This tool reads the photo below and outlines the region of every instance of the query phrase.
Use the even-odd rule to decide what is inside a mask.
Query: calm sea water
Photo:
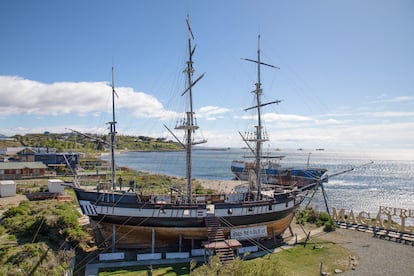
[[[357,152],[353,153],[326,150],[320,151],[314,151],[309,155],[308,151],[290,150],[292,151],[279,151],[275,154],[287,156],[282,160],[282,166],[306,166],[309,157],[311,166],[327,168],[329,175],[341,171],[373,161],[374,163],[337,176],[329,178],[329,182],[324,185],[328,196],[328,201],[330,208],[334,207],[357,211],[367,211],[376,214],[380,206],[386,206],[410,209],[414,210],[414,160],[398,160],[399,158],[388,158],[383,155]],[[185,177],[185,152],[125,152],[116,156],[117,165],[126,166],[132,169],[182,177]],[[193,177],[202,179],[229,180],[234,179],[230,170],[231,160],[240,159],[247,153],[239,149],[231,149],[229,150],[194,150],[193,155]],[[325,209],[321,193],[317,192],[311,204],[322,210]]]

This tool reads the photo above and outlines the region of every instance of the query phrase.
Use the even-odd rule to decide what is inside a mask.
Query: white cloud
[[[215,120],[223,118],[223,116],[222,115],[231,111],[230,109],[214,106],[206,106],[200,108],[197,113],[199,118],[205,118],[208,120]]]
[[[340,148],[360,151],[371,150],[381,150],[393,148],[400,148],[409,147],[414,139],[414,122],[406,122],[408,123],[373,124],[369,124],[357,126],[353,125],[344,126],[340,125],[331,125],[321,127],[317,126],[305,128],[300,127],[294,128],[281,128],[268,131],[269,141],[270,148],[297,148],[302,147],[310,149],[321,148],[327,148],[336,149]],[[244,146],[242,140],[235,129],[221,130],[223,131],[204,130],[203,133],[208,142],[207,146],[222,146],[239,147]]]
[[[125,108],[129,110],[136,118],[155,118],[164,119],[173,118],[177,118],[181,115],[176,112],[164,109],[163,104],[154,97],[148,94],[141,92],[135,92],[132,88],[126,87],[115,88],[119,96],[119,99],[117,99],[117,108]]]
[[[267,113],[266,113],[262,115],[263,120],[267,122],[308,122],[313,121],[313,119],[309,117],[299,115],[289,114],[288,114]],[[251,115],[235,116],[234,118],[238,119],[249,120],[257,120],[257,115],[253,114]]]
[[[286,121],[291,122],[309,122],[313,121],[313,119],[309,117],[299,115],[287,114],[266,113],[265,113],[263,116],[263,119],[267,122],[283,121],[286,122]]]
[[[278,144],[282,146],[293,146],[335,148],[355,148],[353,149],[377,148],[381,149],[386,148],[402,148],[407,145],[411,144],[414,139],[414,122],[406,122],[404,123],[391,123],[373,124],[338,126],[333,125],[329,126],[309,128],[301,128],[272,131],[269,135],[272,143]]]
[[[398,97],[393,97],[395,98],[388,99],[384,97],[380,97],[379,100],[373,102],[376,103],[401,103],[414,101],[414,97],[412,96],[396,96]]]
[[[368,117],[378,117],[382,118],[401,117],[414,117],[414,112],[405,112],[389,111],[386,111],[382,112],[370,112],[364,113],[362,114]]]
[[[8,135],[12,136],[17,134],[24,135],[28,133],[43,133],[47,131],[51,133],[60,133],[71,132],[71,128],[82,133],[89,133],[106,134],[108,133],[108,129],[104,127],[86,127],[82,125],[72,125],[64,127],[63,127],[59,125],[57,126],[48,126],[47,128],[40,126],[41,127],[35,126],[29,128],[27,127],[17,127],[6,129],[2,129],[2,133],[3,132]]]
[[[331,118],[332,115],[326,119],[322,118],[326,116],[315,116],[315,118],[307,116],[298,115],[292,114],[282,114],[270,113],[266,113],[262,115],[263,123],[267,125],[269,129],[276,128],[276,129],[293,128],[300,128],[305,127],[307,128],[316,126],[320,127],[326,125],[338,125],[345,124],[347,121]],[[235,119],[239,119],[257,121],[257,115],[246,115],[239,117],[235,116]]]
[[[92,123],[95,117],[107,117],[111,106],[111,88],[106,82],[58,82],[50,84],[34,81],[14,76],[0,76],[0,119],[6,122],[0,132],[8,135],[41,132],[46,129],[51,132],[61,132],[68,128],[72,128],[82,132],[107,133],[106,125]],[[339,113],[300,115],[292,114],[264,113],[263,117],[271,142],[277,147],[341,147],[380,148],[393,147],[408,148],[414,140],[414,112],[410,110],[393,108],[393,110],[388,109],[380,112],[376,109],[361,110],[348,108],[344,110],[334,109]],[[129,87],[116,87],[119,97],[116,101],[119,122],[118,129],[120,134],[132,132],[157,137],[165,131],[160,120],[169,120],[181,117],[181,113],[166,109],[160,101],[152,96]],[[212,129],[201,126],[202,135],[209,140],[208,146],[234,146],[243,144],[237,132],[250,123],[255,124],[256,115],[244,114],[230,118],[231,109],[215,106],[203,106],[197,112],[197,116],[206,120],[216,120]],[[414,96],[395,97],[392,101],[403,104],[414,100]],[[15,117],[22,120],[13,122],[13,115],[24,115]],[[53,115],[44,123],[45,117]],[[96,125],[103,126],[97,130]],[[30,121],[24,121],[28,117]]]
[[[3,99],[0,103],[0,115],[34,114],[35,115],[54,115],[75,114],[82,115],[88,113],[94,116],[98,116],[102,112],[110,112],[111,87],[106,82],[58,82],[50,84],[34,81],[15,76],[0,76],[0,97]],[[168,118],[178,116],[175,112],[164,109],[163,105],[153,96],[140,92],[135,91],[131,88],[127,87],[116,88],[119,97],[116,101],[117,108],[124,108],[129,110],[131,114],[137,118]]]

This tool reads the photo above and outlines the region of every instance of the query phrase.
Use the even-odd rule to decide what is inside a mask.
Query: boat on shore
[[[255,148],[249,143],[256,143],[255,135],[255,131],[251,132],[249,131],[244,135],[239,132],[240,135],[247,146],[243,149],[249,150],[254,155],[250,156],[244,156],[245,160],[232,160],[230,168],[236,179],[246,181],[249,179],[250,175],[260,168],[262,180],[261,180],[264,184],[282,186],[291,185],[291,181],[297,182],[297,185],[302,186],[321,180],[322,176],[327,172],[326,168],[313,167],[309,166],[310,157],[310,153],[308,154],[307,166],[282,166],[281,161],[286,156],[280,155],[272,155],[268,153],[266,156],[262,156],[259,167],[255,156]],[[267,136],[263,135],[261,136],[262,142],[268,141]],[[252,159],[256,159],[252,161],[248,158]],[[280,151],[278,148],[276,151]]]
[[[115,138],[115,113],[113,108],[113,120],[110,124],[112,172],[111,177],[112,188],[105,190],[90,190],[75,184],[74,190],[82,212],[90,218],[98,244],[111,241],[114,248],[134,248],[153,253],[168,250],[200,249],[219,250],[213,245],[218,243],[231,244],[228,254],[232,255],[232,249],[241,245],[238,241],[264,239],[278,236],[286,230],[294,217],[294,213],[304,199],[308,192],[318,187],[318,181],[309,182],[304,185],[298,185],[296,179],[286,179],[289,184],[269,187],[262,186],[262,171],[257,166],[254,170],[255,178],[250,178],[244,188],[232,193],[204,194],[194,194],[192,171],[192,153],[194,146],[201,143],[193,140],[198,127],[193,108],[193,87],[205,74],[193,80],[195,47],[192,46],[194,37],[187,18],[188,42],[188,57],[185,70],[187,86],[181,96],[188,97],[188,105],[183,119],[174,128],[185,132],[184,141],[180,141],[186,157],[186,190],[182,191],[172,188],[169,194],[159,194],[143,195],[135,191],[127,192],[116,187],[115,180],[114,142]],[[257,164],[261,164],[262,128],[260,110],[265,105],[260,102],[262,91],[260,80],[260,67],[267,64],[261,63],[259,45],[256,60],[249,60],[257,65],[259,76],[254,93],[257,102],[255,108],[258,114],[257,135],[254,139],[256,147],[254,151]],[[115,89],[112,83],[112,96],[114,100]],[[175,139],[177,137],[169,128]]]
[[[36,201],[45,200],[56,199],[61,195],[60,193],[48,192],[29,192],[24,195],[31,201]]]
[[[289,181],[294,180],[301,186],[320,180],[323,175],[327,172],[327,169],[314,167],[290,167],[282,166],[280,162],[283,156],[273,156],[261,162],[260,169],[261,167],[262,182],[271,185],[290,185]],[[231,170],[236,179],[246,181],[249,179],[249,174],[251,174],[251,170],[256,168],[256,161],[237,160],[233,160],[231,164]],[[274,159],[280,159],[277,161]]]

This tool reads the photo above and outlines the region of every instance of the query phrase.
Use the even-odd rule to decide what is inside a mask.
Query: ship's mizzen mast
[[[260,49],[260,34],[258,37],[258,41],[257,60],[254,60],[245,58],[243,59],[257,64],[257,83],[255,83],[256,89],[251,92],[255,94],[256,102],[256,106],[251,107],[244,110],[257,109],[257,123],[255,132],[256,136],[252,139],[245,138],[243,139],[251,142],[255,142],[256,147],[254,151],[256,163],[256,171],[257,195],[257,199],[261,199],[261,188],[262,172],[261,168],[262,148],[262,143],[268,141],[263,132],[262,120],[261,115],[261,107],[271,104],[282,102],[279,100],[262,104],[261,101],[262,92],[261,83],[261,72],[260,70],[262,65],[278,69],[281,69],[277,67],[266,63],[261,62]]]
[[[197,142],[193,142],[193,134],[195,130],[199,128],[195,121],[193,106],[192,89],[195,84],[205,75],[203,74],[194,81],[193,80],[193,76],[194,72],[193,63],[192,57],[195,51],[195,47],[192,47],[192,41],[195,40],[190,26],[189,17],[187,17],[186,21],[188,29],[188,48],[189,58],[186,63],[187,65],[184,71],[186,75],[186,83],[187,87],[184,91],[181,96],[187,94],[189,98],[189,109],[186,113],[186,117],[182,120],[181,124],[176,126],[175,129],[180,129],[185,130],[186,138],[183,144],[186,150],[186,162],[187,166],[186,168],[187,190],[187,197],[186,202],[191,205],[192,199],[192,145],[205,142],[207,141]]]

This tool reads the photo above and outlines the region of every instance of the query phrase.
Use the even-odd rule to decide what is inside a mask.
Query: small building
[[[35,154],[35,161],[41,161],[46,165],[50,167],[65,167],[75,169],[79,163],[80,153],[67,152],[65,153],[39,153]]]
[[[0,180],[10,180],[26,178],[33,177],[40,177],[45,175],[47,168],[42,162],[0,162]]]
[[[35,154],[36,152],[31,148],[26,147],[16,153],[17,157],[17,159],[21,162],[35,162]]]
[[[15,181],[11,180],[1,180],[0,183],[0,197],[12,197],[16,195],[16,185]]]
[[[5,136],[7,135],[0,134],[0,141],[16,141],[16,139],[11,137]]]
[[[70,152],[58,153],[55,148],[48,148],[26,147],[10,147],[6,149],[4,155],[10,160],[18,161],[23,162],[41,162],[50,168],[54,169],[59,168],[69,168],[75,169],[79,163],[80,155],[79,153]]]
[[[63,181],[59,179],[49,179],[48,182],[48,191],[52,193],[63,193],[64,191]]]

